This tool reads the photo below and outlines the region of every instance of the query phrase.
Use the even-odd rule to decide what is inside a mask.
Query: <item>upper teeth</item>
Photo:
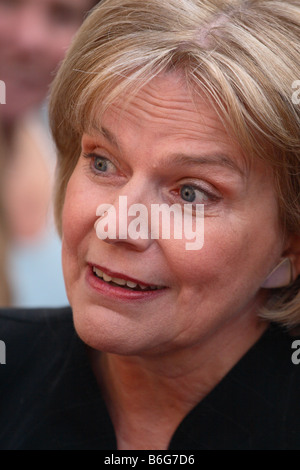
[[[127,285],[126,286],[133,289],[137,287],[138,286],[142,289],[144,290],[148,288],[152,289],[153,290],[159,288],[156,286],[149,286],[149,287],[131,281],[127,281],[124,279],[113,277],[110,276],[103,272],[99,269],[95,267],[93,267],[93,271],[96,275],[104,280],[104,281],[109,282],[113,282],[118,285],[123,286]]]

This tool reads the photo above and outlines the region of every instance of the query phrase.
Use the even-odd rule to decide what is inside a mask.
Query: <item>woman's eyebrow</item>
[[[168,156],[163,162],[163,165],[167,166],[174,165],[197,166],[198,165],[216,165],[231,169],[232,170],[237,173],[244,178],[248,177],[247,176],[247,171],[243,169],[233,160],[225,154],[219,153],[206,154],[200,155],[190,154],[188,155],[180,153],[176,153]]]
[[[110,144],[118,148],[119,148],[119,145],[117,139],[113,133],[106,128],[102,126],[96,128],[96,129],[98,133],[99,133],[105,138],[109,141]]]

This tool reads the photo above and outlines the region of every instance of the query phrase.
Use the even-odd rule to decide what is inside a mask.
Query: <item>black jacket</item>
[[[85,346],[74,331],[71,308],[60,309],[20,310],[0,310],[0,340],[6,344],[6,364],[0,365],[0,449],[36,449],[93,449],[116,450],[116,440],[112,424],[87,358]],[[177,429],[170,444],[169,450],[227,449],[259,450],[300,449],[300,365],[293,364],[291,357],[293,353],[292,344],[295,339],[278,327],[272,325],[260,339],[205,399],[194,408]]]

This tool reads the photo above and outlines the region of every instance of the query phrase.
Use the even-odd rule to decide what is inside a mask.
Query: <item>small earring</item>
[[[287,286],[292,283],[294,279],[291,259],[287,257],[281,260],[277,266],[273,269],[264,282],[262,286],[264,288],[279,288]]]

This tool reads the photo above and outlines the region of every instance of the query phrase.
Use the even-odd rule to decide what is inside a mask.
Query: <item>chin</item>
[[[134,355],[138,354],[148,346],[144,344],[143,337],[140,337],[140,330],[135,322],[129,318],[119,313],[101,306],[94,306],[90,306],[73,308],[73,314],[74,324],[77,334],[85,344],[94,349],[103,352],[121,355]]]

